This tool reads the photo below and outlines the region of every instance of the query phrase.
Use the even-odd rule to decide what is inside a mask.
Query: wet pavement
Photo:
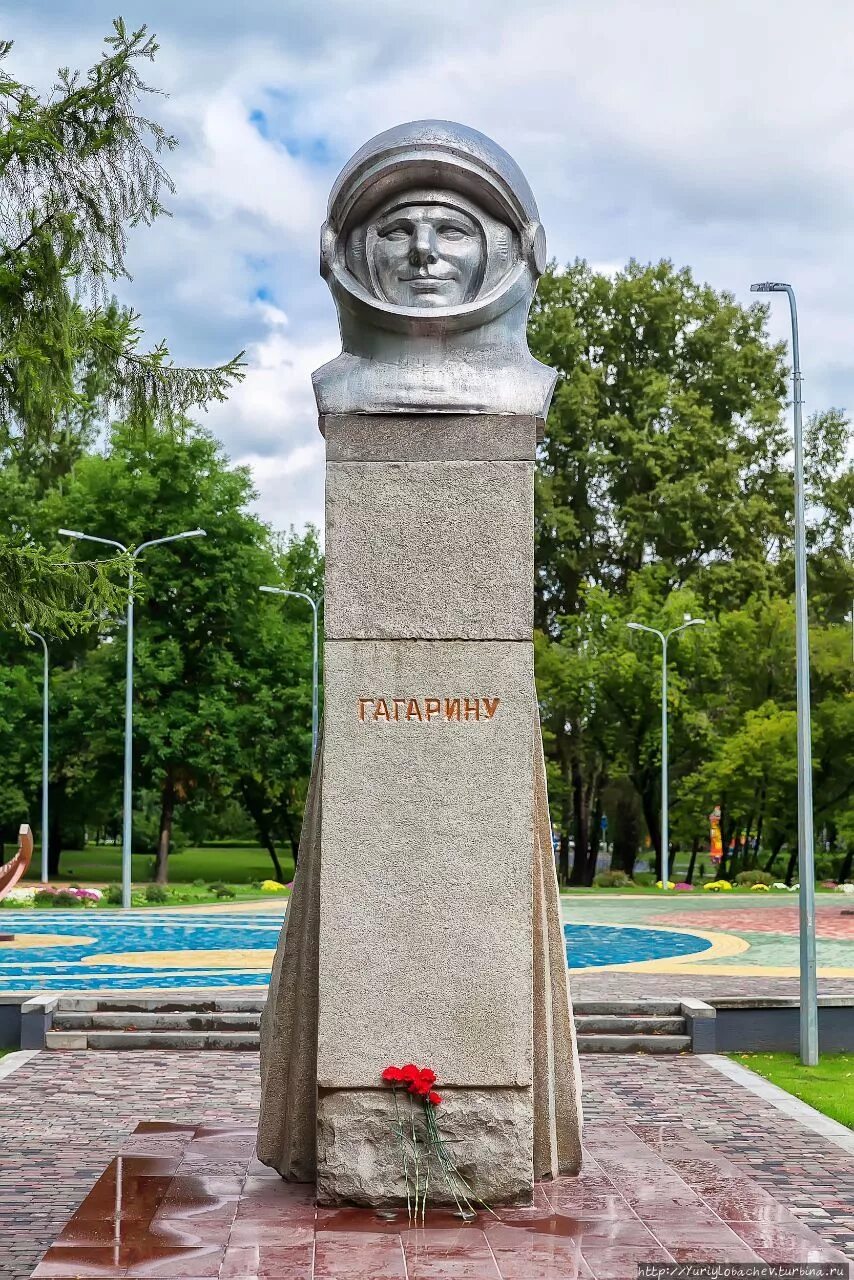
[[[465,1224],[448,1212],[428,1210],[424,1225],[411,1224],[404,1209],[390,1217],[362,1209],[316,1209],[311,1186],[287,1184],[254,1158],[255,1127],[224,1127],[142,1122],[109,1165],[33,1273],[33,1280],[69,1280],[73,1277],[169,1277],[173,1280],[474,1280],[606,1280],[633,1275],[637,1262],[845,1262],[845,1255],[825,1243],[773,1197],[684,1124],[590,1125],[582,1177],[538,1184],[532,1209],[501,1209]]]

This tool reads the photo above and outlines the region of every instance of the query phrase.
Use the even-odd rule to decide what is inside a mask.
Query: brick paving
[[[571,1277],[625,1280],[634,1275],[634,1257],[694,1257],[704,1247],[717,1258],[737,1247],[756,1257],[792,1261],[811,1253],[815,1261],[839,1248],[854,1258],[854,1169],[849,1155],[695,1058],[604,1057],[583,1059],[588,1144],[592,1153],[583,1183],[555,1184],[541,1192],[533,1217],[552,1221],[547,1232],[506,1235],[520,1224],[508,1220],[504,1237],[484,1235],[484,1261],[464,1260],[476,1237],[466,1228],[444,1226],[444,1236],[409,1236],[397,1223],[369,1233],[377,1251],[368,1271],[355,1269],[354,1247],[365,1239],[365,1221],[322,1211],[313,1248],[315,1280],[408,1276],[410,1280],[455,1276],[455,1280],[548,1280]],[[175,1271],[174,1233],[159,1266],[123,1254],[120,1267],[87,1274],[195,1276],[230,1280],[311,1278],[305,1255],[281,1251],[305,1242],[313,1212],[303,1190],[286,1187],[249,1164],[259,1093],[257,1055],[235,1053],[40,1053],[3,1082],[0,1115],[0,1277],[25,1280],[119,1151],[165,1161],[161,1171],[137,1169],[136,1219],[167,1197],[170,1181],[202,1169],[225,1208],[209,1215],[208,1244],[179,1242],[182,1270]],[[271,1239],[282,1226],[284,1200],[292,1214],[289,1246]],[[257,1226],[232,1233],[245,1197]],[[166,1214],[166,1232],[182,1214],[180,1185]],[[104,1231],[106,1200],[83,1218]],[[554,1224],[573,1218],[573,1238],[556,1239]],[[258,1221],[263,1222],[269,1251],[266,1261],[258,1254]],[[205,1125],[210,1131],[237,1130],[232,1140],[197,1133]],[[151,1122],[168,1122],[181,1128],[151,1133]],[[401,1240],[407,1268],[402,1271],[393,1237]],[[810,1228],[831,1252],[817,1252]],[[608,1198],[621,1200],[617,1211],[604,1212]],[[131,1138],[140,1123],[149,1131]],[[223,1239],[222,1213],[230,1223]],[[224,1268],[226,1244],[233,1254]]]
[[[685,997],[710,1000],[738,996],[765,997],[799,997],[799,981],[798,977],[773,977],[766,975],[701,974],[697,972],[663,974],[636,972],[624,969],[591,969],[571,972],[570,983],[573,999],[582,1000],[653,998],[676,1000]],[[854,997],[854,981],[850,978],[820,978],[818,982],[818,995]]]
[[[740,934],[744,932],[771,932],[796,937],[799,930],[799,911],[796,903],[778,906],[730,908],[713,923],[707,910],[682,909],[678,916],[679,928],[698,927],[702,929],[716,927]],[[846,912],[843,907],[824,907],[816,912],[816,937],[854,941],[854,907],[850,903]],[[647,918],[649,924],[674,925],[673,914],[650,914]]]

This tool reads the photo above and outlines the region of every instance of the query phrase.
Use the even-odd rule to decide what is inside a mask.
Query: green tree
[[[238,798],[248,809],[280,875],[275,844],[296,829],[310,763],[310,626],[307,618],[285,615],[258,592],[259,586],[287,579],[314,585],[320,568],[315,535],[279,542],[249,508],[255,495],[247,469],[231,466],[210,434],[187,423],[180,432],[141,435],[127,425],[115,428],[107,454],[92,453],[78,460],[62,491],[44,498],[45,518],[60,526],[72,511],[93,534],[116,535],[132,546],[167,532],[202,527],[207,538],[158,546],[145,555],[135,601],[134,781],[138,792],[158,797],[156,877],[165,881],[177,812]],[[56,788],[65,799],[66,816],[81,812],[89,825],[105,822],[119,800],[125,651],[124,625],[117,619],[79,650],[57,688],[61,700],[57,736]]]
[[[677,626],[687,601],[694,615],[721,622],[723,639],[681,638],[670,653],[671,777],[691,779],[733,734],[758,733],[758,715],[770,699],[784,716],[794,689],[790,648],[780,684],[772,643],[758,663],[724,618],[746,610],[754,630],[785,609],[793,588],[791,536],[793,489],[784,406],[786,384],[783,349],[768,342],[763,306],[743,307],[666,262],[644,267],[634,262],[610,278],[578,261],[564,270],[551,268],[542,279],[529,326],[531,349],[560,374],[541,452],[536,491],[538,674],[553,793],[566,825],[571,819],[575,852],[572,881],[587,884],[595,869],[603,791],[629,781],[639,797],[660,870],[660,654],[651,650],[641,662],[624,626],[631,617],[655,626]],[[811,576],[816,624],[838,619],[854,585],[851,557],[852,470],[847,449],[849,423],[833,409],[810,421]],[[695,844],[704,837],[705,801],[696,790],[693,816],[675,803],[674,834]],[[763,806],[758,794],[753,803],[753,822]]]
[[[50,92],[43,97],[0,68],[0,391],[0,460],[50,483],[69,468],[108,413],[118,413],[138,428],[172,423],[190,408],[223,398],[241,371],[238,357],[212,370],[176,368],[163,341],[145,351],[139,315],[109,298],[113,281],[125,274],[126,235],[133,227],[152,224],[166,209],[162,199],[173,187],[160,158],[177,144],[158,123],[142,114],[141,100],[153,91],[140,76],[139,65],[156,57],[157,44],[144,27],[130,32],[119,18],[100,60],[84,74],[61,69]],[[89,625],[98,608],[117,608],[123,565],[114,576],[101,564],[75,562],[36,543],[25,521],[0,535],[0,624],[20,628],[30,624],[57,632]],[[0,41],[0,60],[7,59],[13,45]]]

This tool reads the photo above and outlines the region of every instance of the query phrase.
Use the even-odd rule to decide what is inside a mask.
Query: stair
[[[691,1051],[691,1039],[680,1001],[650,1000],[631,1001],[592,1001],[576,1003],[575,1010],[577,1045],[580,1053],[675,1054]]]
[[[57,1001],[50,1029],[45,1034],[46,1050],[259,1050],[260,1018],[265,1002],[264,996],[250,997],[228,995],[205,997],[191,995],[141,996],[116,994],[108,996],[61,996]],[[690,1051],[691,1041],[679,1001],[651,1000],[627,1001],[585,1001],[575,1004],[575,1018],[578,1048],[581,1053],[676,1054]]]
[[[219,996],[208,998],[190,995],[140,997],[115,995],[94,997],[72,996],[60,997],[54,1010],[51,1029],[45,1033],[45,1048],[53,1050],[74,1049],[113,1050],[258,1050],[260,1042],[260,1016],[265,1004],[264,997]]]

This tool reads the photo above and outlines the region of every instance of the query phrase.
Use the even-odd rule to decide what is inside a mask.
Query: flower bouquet
[[[410,1221],[417,1220],[420,1208],[422,1225],[425,1217],[431,1171],[440,1178],[454,1199],[459,1214],[466,1222],[476,1217],[475,1203],[493,1214],[491,1208],[477,1196],[457,1168],[438,1128],[435,1114],[443,1099],[434,1088],[437,1074],[431,1069],[410,1063],[400,1067],[389,1064],[382,1073],[382,1080],[394,1090],[395,1130],[400,1145],[406,1191],[407,1209]]]

